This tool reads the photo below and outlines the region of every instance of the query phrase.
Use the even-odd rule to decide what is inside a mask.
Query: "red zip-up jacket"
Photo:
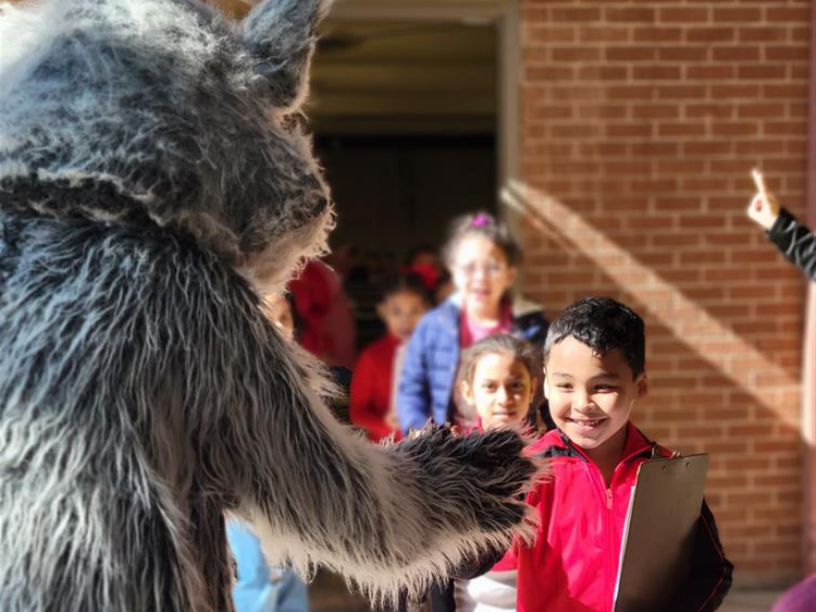
[[[549,431],[529,450],[535,455],[549,458],[553,476],[536,487],[528,496],[528,503],[537,509],[541,522],[536,543],[531,547],[519,546],[502,561],[503,566],[516,566],[518,571],[518,612],[611,612],[618,570],[621,544],[632,488],[635,483],[639,465],[653,456],[670,456],[670,452],[650,441],[630,422],[627,426],[627,440],[622,459],[616,467],[608,488],[600,470],[583,451],[557,430]],[[733,566],[724,556],[713,516],[704,501],[698,527],[691,573],[687,583],[676,596],[670,611],[683,612],[709,612],[717,609],[730,588]]]

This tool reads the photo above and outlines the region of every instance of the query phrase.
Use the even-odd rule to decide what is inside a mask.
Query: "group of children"
[[[473,579],[456,579],[430,593],[431,612],[547,612],[612,612],[626,517],[639,466],[650,458],[671,456],[671,452],[648,439],[631,421],[633,407],[647,392],[644,321],[629,307],[609,298],[586,298],[568,307],[549,325],[539,305],[511,296],[510,290],[523,258],[519,247],[503,224],[484,212],[457,219],[443,254],[455,292],[433,307],[434,287],[428,287],[428,274],[401,273],[383,288],[377,309],[387,332],[360,353],[350,386],[349,418],[375,442],[423,428],[428,420],[450,424],[459,435],[509,426],[535,432],[537,439],[528,452],[549,462],[551,476],[538,483],[525,499],[539,516],[538,533],[534,544],[517,543],[487,572]],[[236,524],[230,524],[230,537],[240,569],[235,599],[239,611],[307,610],[306,587],[290,571],[266,567],[255,538]],[[713,515],[704,500],[695,533],[691,571],[672,599],[668,612],[706,612],[718,609],[731,585],[733,567],[724,554]],[[760,175],[756,175],[758,193],[747,210],[750,217],[768,229],[770,238],[812,278],[816,252],[813,233],[796,225],[766,190]],[[270,300],[269,313],[290,340],[298,326],[292,298]]]
[[[486,612],[499,610],[579,612],[612,610],[626,514],[639,465],[650,458],[671,455],[639,431],[630,420],[633,405],[647,393],[644,323],[629,307],[608,298],[586,298],[569,307],[549,326],[539,305],[511,298],[509,290],[521,264],[521,251],[504,226],[487,214],[481,213],[458,220],[443,254],[457,292],[430,311],[426,293],[407,281],[394,284],[384,294],[379,309],[388,330],[383,338],[364,350],[355,369],[351,395],[351,420],[367,430],[372,441],[422,428],[429,418],[464,433],[524,422],[541,435],[530,452],[549,460],[553,476],[539,483],[527,497],[540,519],[537,541],[531,546],[516,544],[489,573],[472,580],[459,580],[431,597],[432,612],[446,610]],[[675,596],[672,610],[705,612],[718,608],[730,586],[733,567],[725,557],[712,513],[704,502],[697,527],[692,570],[684,587]]]

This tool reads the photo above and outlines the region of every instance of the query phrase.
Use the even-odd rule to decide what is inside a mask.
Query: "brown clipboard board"
[[[621,555],[614,599],[614,612],[655,612],[665,609],[673,596],[688,577],[698,519],[701,511],[708,466],[708,454],[681,457],[652,459],[641,464],[632,494],[621,546]]]

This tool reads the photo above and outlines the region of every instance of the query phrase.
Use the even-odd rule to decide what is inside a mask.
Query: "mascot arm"
[[[236,363],[235,371],[246,394],[223,448],[234,459],[239,512],[252,523],[270,562],[285,556],[307,575],[318,565],[325,565],[342,574],[375,599],[396,599],[402,591],[420,595],[432,581],[453,572],[492,551],[506,548],[516,533],[530,534],[529,509],[516,498],[535,476],[538,468],[523,456],[525,441],[515,432],[507,430],[466,437],[453,437],[447,429],[428,427],[417,438],[377,447],[335,420],[321,398],[330,393],[320,365],[307,353],[283,340],[259,313],[242,345],[246,363]]]

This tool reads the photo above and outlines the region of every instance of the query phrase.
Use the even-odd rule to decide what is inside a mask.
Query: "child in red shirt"
[[[670,452],[647,439],[629,420],[634,403],[647,393],[644,321],[629,308],[609,298],[586,298],[565,309],[549,328],[544,350],[544,388],[556,429],[547,433],[530,449],[534,454],[549,459],[553,477],[538,484],[527,499],[541,518],[536,544],[517,546],[518,612],[612,612],[622,538],[632,490],[640,464],[654,456],[670,456]],[[711,612],[719,607],[731,585],[733,565],[724,557],[713,515],[704,501],[696,530],[691,572],[683,586],[660,612]]]
[[[353,374],[350,395],[350,416],[352,423],[365,429],[372,441],[379,441],[399,429],[393,398],[397,380],[398,352],[407,342],[419,320],[430,307],[430,299],[422,280],[414,274],[405,274],[397,277],[387,284],[383,291],[377,310],[386,327],[386,333],[379,339],[368,345],[361,353]]]

